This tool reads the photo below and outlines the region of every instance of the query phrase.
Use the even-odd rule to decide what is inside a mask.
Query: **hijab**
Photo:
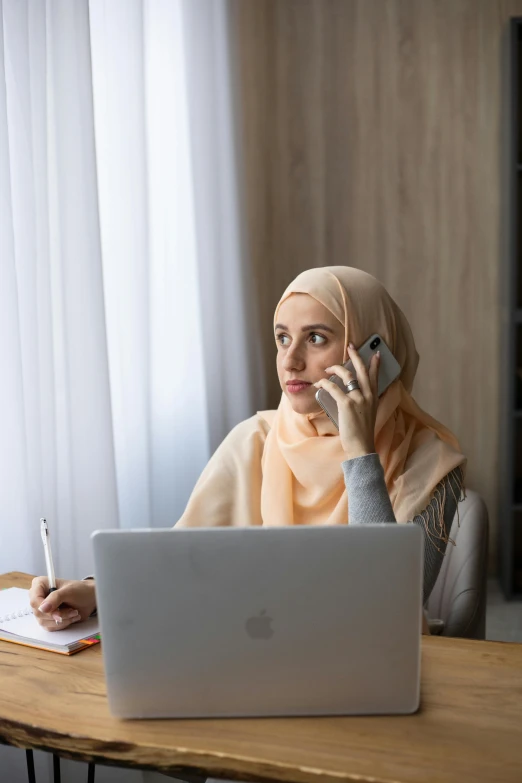
[[[261,412],[235,428],[216,451],[199,480],[179,526],[246,525],[282,526],[287,525],[335,525],[349,523],[349,504],[341,466],[345,457],[337,429],[323,412],[301,414],[294,411],[285,393],[277,410]],[[379,281],[363,271],[351,267],[338,266],[311,269],[300,274],[288,287],[278,303],[274,317],[275,325],[281,304],[293,294],[308,294],[327,308],[344,327],[344,363],[347,359],[349,341],[359,347],[371,334],[378,333],[391,350],[401,367],[401,373],[379,399],[375,429],[375,444],[397,522],[406,522],[422,512],[427,530],[431,523],[428,504],[435,499],[431,528],[437,537],[448,540],[443,527],[444,496],[438,485],[450,472],[461,488],[465,460],[455,436],[445,427],[420,408],[411,395],[419,358],[407,319]]]

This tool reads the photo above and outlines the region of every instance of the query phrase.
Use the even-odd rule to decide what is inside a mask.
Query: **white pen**
[[[49,584],[49,593],[50,593],[56,590],[56,585],[54,568],[51,548],[49,532],[48,526],[45,518],[40,518],[40,529],[45,555],[47,572]]]

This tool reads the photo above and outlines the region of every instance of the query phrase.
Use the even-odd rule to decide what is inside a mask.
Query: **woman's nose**
[[[286,353],[283,362],[283,366],[285,370],[289,371],[294,369],[298,370],[302,370],[305,365],[304,359],[301,353],[298,349],[294,349],[290,348]]]

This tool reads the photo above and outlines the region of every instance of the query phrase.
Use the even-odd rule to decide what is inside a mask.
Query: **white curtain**
[[[89,536],[94,527],[118,526],[118,509],[105,324],[93,115],[88,6],[83,2],[2,0],[2,56],[0,60],[1,251],[0,310],[0,571],[42,572],[44,565],[38,531],[38,517],[46,516],[54,533],[54,553],[58,572],[70,577],[92,569]]]
[[[236,138],[231,84],[226,0],[1,0],[0,107],[1,222],[0,231],[0,569],[42,572],[38,519],[46,515],[53,533],[57,571],[72,578],[92,570],[89,534],[99,527],[171,526],[181,514],[198,475],[212,451],[235,423],[252,414],[263,397],[253,306],[241,247]]]
[[[0,72],[0,371],[0,570],[42,571],[38,518],[47,515],[54,535],[55,556],[60,574],[77,576],[92,569],[88,534],[100,527],[170,526],[176,521],[209,454],[236,422],[252,414],[263,395],[263,385],[253,367],[259,366],[253,303],[245,274],[239,229],[237,151],[231,90],[226,2],[216,0],[1,0]]]

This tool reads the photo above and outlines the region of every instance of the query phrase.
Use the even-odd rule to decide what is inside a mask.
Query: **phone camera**
[[[376,338],[371,342],[370,347],[373,350],[379,345],[381,341],[380,338]]]

